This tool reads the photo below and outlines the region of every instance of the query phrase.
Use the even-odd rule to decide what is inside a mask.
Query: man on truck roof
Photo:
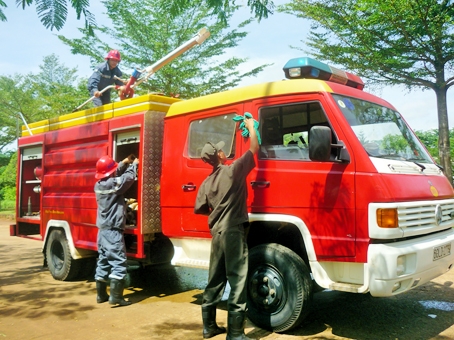
[[[228,327],[227,340],[243,340],[250,339],[244,335],[244,327],[246,304],[246,285],[248,266],[248,250],[246,240],[248,228],[247,195],[246,177],[255,166],[254,154],[258,152],[259,146],[253,118],[245,118],[244,123],[249,132],[250,142],[250,148],[238,159],[230,165],[225,165],[226,156],[222,149],[225,145],[222,141],[216,144],[208,143],[203,147],[201,156],[203,161],[213,166],[213,171],[204,181],[198,191],[194,210],[196,214],[208,215],[208,223],[212,237],[209,270],[208,281],[206,288],[203,294],[202,313],[203,325],[203,338],[210,338],[227,331],[224,327],[219,327],[216,322],[216,307],[222,297],[227,281],[230,283],[231,289],[228,300]]]
[[[100,92],[109,85],[117,84],[118,90],[122,90],[124,84],[119,80],[114,77],[122,78],[122,73],[118,66],[121,60],[120,54],[118,50],[110,50],[105,58],[106,61],[97,66],[94,72],[88,80],[88,90],[91,96],[94,96],[93,103],[95,107],[111,103],[110,88],[102,93]]]

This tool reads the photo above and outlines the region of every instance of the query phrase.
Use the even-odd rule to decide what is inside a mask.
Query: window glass
[[[339,108],[349,123],[352,129],[368,154],[373,157],[421,162],[433,163],[429,155],[418,139],[404,121],[399,113],[388,108],[373,103],[358,99],[339,95],[333,95]]]
[[[196,120],[192,122],[191,121],[189,133],[189,157],[194,158],[200,158],[203,146],[208,142],[215,144],[223,140],[226,146],[222,149],[228,158],[232,158],[234,155],[234,139],[236,123],[232,118],[236,115],[232,113]]]
[[[310,102],[260,108],[260,126],[262,142],[259,154],[259,159],[305,160],[309,160],[309,131],[312,126],[318,125],[329,126],[326,116],[319,102]]]

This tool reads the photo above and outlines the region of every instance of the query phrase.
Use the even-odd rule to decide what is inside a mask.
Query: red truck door
[[[243,114],[242,108],[244,104],[237,104],[226,107],[205,110],[199,114],[194,114],[166,119],[165,131],[179,131],[172,135],[172,141],[167,143],[166,139],[169,135],[168,133],[164,140],[163,174],[161,184],[161,196],[164,233],[168,236],[210,237],[207,216],[194,214],[194,207],[198,189],[203,181],[212,171],[212,167],[201,160],[201,151],[206,142],[217,143],[221,140],[225,142],[224,151],[230,161],[239,156],[235,151],[238,147],[239,141],[235,139],[236,128],[237,124],[232,118],[237,114]],[[169,148],[165,147],[170,144],[175,147]]]
[[[307,94],[305,95],[262,99],[252,102],[246,111],[254,112],[254,116],[259,120],[262,142],[258,156],[256,168],[250,177],[251,185],[249,200],[252,212],[286,214],[299,217],[305,224],[311,234],[317,256],[326,260],[330,258],[351,257],[355,255],[355,174],[353,161],[349,163],[331,162],[314,162],[309,159],[309,131],[312,126],[321,125],[332,127],[334,140],[339,138],[333,127],[336,123],[329,121],[327,113],[331,110],[321,94]]]

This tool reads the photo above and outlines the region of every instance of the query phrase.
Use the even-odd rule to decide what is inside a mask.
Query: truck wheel
[[[64,233],[60,230],[53,230],[49,236],[46,247],[46,257],[48,266],[53,278],[57,280],[67,281],[77,277],[80,267],[80,261],[72,259],[68,242]]]
[[[275,332],[282,332],[290,330],[298,326],[308,314],[312,297],[312,281],[310,273],[304,261],[296,253],[281,245],[272,243],[257,246],[251,249],[249,255],[249,268],[247,286],[248,298],[247,296],[248,317],[256,326]]]

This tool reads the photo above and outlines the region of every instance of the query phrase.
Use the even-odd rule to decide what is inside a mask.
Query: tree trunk
[[[444,88],[435,90],[437,99],[438,124],[439,128],[439,139],[438,143],[439,151],[439,156],[440,162],[444,172],[451,184],[453,184],[453,176],[451,159],[450,152],[449,125],[447,107],[447,90]]]

